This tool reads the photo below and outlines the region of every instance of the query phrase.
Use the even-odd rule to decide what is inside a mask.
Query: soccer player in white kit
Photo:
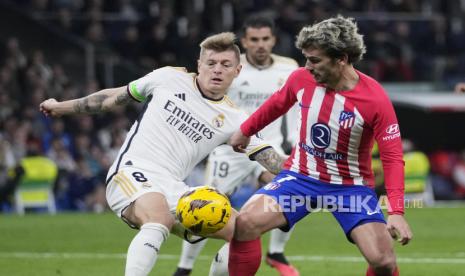
[[[228,91],[228,95],[238,107],[251,114],[267,99],[282,86],[291,72],[298,68],[297,62],[293,59],[272,54],[272,50],[276,41],[274,34],[274,23],[272,19],[266,16],[257,14],[251,16],[244,21],[241,42],[245,52],[241,57],[242,70],[238,77],[233,81]],[[234,152],[230,146],[223,145],[216,148],[209,156],[205,175],[207,184],[215,187],[225,194],[231,195],[249,180],[254,181],[258,178],[261,183],[269,183],[275,177],[255,162],[251,162],[244,154]],[[284,155],[283,143],[294,144],[297,139],[296,135],[298,110],[294,107],[283,117],[275,121],[260,132],[263,138],[279,152]],[[266,262],[275,268],[282,275],[289,276],[298,275],[298,271],[288,263],[283,253],[285,245],[290,236],[290,232],[286,232],[276,229],[271,231],[270,242]],[[183,246],[178,267],[173,276],[190,275],[196,258],[208,240],[192,244],[183,240]],[[226,245],[214,259],[210,272],[211,276],[227,275],[228,249]],[[283,136],[283,127],[288,136]]]
[[[129,225],[140,230],[129,245],[126,261],[125,275],[133,276],[148,275],[155,263],[162,243],[167,239],[170,231],[182,237],[186,232],[175,218],[174,213],[178,200],[189,188],[183,181],[197,163],[204,158],[217,146],[226,142],[231,135],[247,117],[246,113],[236,108],[225,94],[233,79],[239,74],[241,67],[239,60],[240,50],[234,43],[235,37],[233,33],[221,33],[207,38],[200,45],[201,49],[198,64],[198,76],[172,67],[158,69],[149,74],[122,87],[101,90],[86,97],[68,101],[58,102],[54,99],[49,99],[40,104],[40,109],[46,116],[57,116],[80,113],[95,113],[109,110],[117,106],[125,105],[133,100],[146,103],[144,110],[137,121],[133,124],[119,153],[107,175],[107,200],[111,209]],[[248,155],[259,162],[273,173],[277,173],[282,165],[283,160],[279,154],[270,147],[257,139],[255,145],[249,148]],[[235,219],[234,212],[227,225],[211,236],[229,241],[233,235]]]

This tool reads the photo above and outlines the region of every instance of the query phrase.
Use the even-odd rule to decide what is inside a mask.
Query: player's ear
[[[338,57],[338,63],[341,65],[345,65],[349,63],[348,61],[349,61],[348,55],[347,54],[343,54],[339,59]]]
[[[236,68],[236,73],[235,77],[237,77],[239,75],[242,68],[242,64],[238,64],[238,66]]]
[[[273,47],[275,46],[276,42],[276,37],[277,36],[273,35],[272,34],[271,39]]]

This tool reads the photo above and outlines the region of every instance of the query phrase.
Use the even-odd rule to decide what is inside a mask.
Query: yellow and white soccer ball
[[[176,217],[183,226],[193,234],[202,236],[214,233],[222,229],[230,219],[232,210],[230,202],[227,196],[223,194],[213,187],[205,186],[200,186],[182,195],[178,202],[176,210]]]

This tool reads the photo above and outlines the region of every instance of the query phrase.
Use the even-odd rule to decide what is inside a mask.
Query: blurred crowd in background
[[[251,12],[266,12],[275,19],[277,26],[276,34],[278,41],[274,52],[302,61],[301,55],[294,46],[294,38],[301,27],[338,13],[355,17],[365,38],[368,50],[364,60],[356,66],[382,82],[398,82],[439,81],[444,89],[451,89],[456,82],[465,80],[465,2],[433,0],[369,0],[365,1],[347,0],[295,0],[291,1],[279,0],[145,0],[17,0],[8,2],[38,21],[62,32],[73,35],[93,44],[97,51],[109,51],[119,58],[130,61],[145,73],[164,65],[184,66],[195,72],[200,40],[212,33],[231,30],[240,34],[241,22]],[[105,209],[105,175],[123,142],[128,129],[136,117],[139,106],[134,105],[104,115],[66,117],[54,119],[46,118],[39,112],[39,103],[50,96],[60,100],[79,97],[103,88],[104,84],[100,78],[79,84],[69,76],[59,60],[54,60],[45,55],[43,49],[26,50],[20,37],[0,37],[0,187],[3,210],[11,208],[11,197],[18,180],[20,161],[27,156],[46,155],[58,165],[59,173],[54,188],[58,210],[101,211]],[[438,194],[440,199],[465,199],[465,153],[440,151],[428,153],[432,173],[448,191]]]
[[[100,48],[113,50],[123,57],[129,59],[146,68],[150,69],[166,65],[179,64],[195,70],[199,42],[209,34],[227,30],[240,31],[241,25],[245,17],[252,12],[260,12],[267,13],[275,19],[277,26],[276,34],[278,41],[275,51],[302,61],[301,55],[294,46],[294,37],[302,26],[318,21],[338,13],[355,16],[369,50],[360,66],[364,67],[362,71],[371,72],[372,76],[381,81],[427,81],[433,79],[440,79],[450,87],[465,76],[465,54],[462,50],[465,46],[465,2],[457,0],[448,1],[434,0],[369,0],[365,1],[347,0],[200,0],[17,0],[13,1],[40,21],[44,21],[62,30],[84,38]]]

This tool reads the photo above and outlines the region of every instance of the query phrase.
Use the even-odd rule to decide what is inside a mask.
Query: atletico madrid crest
[[[353,112],[347,111],[341,111],[339,119],[339,124],[343,129],[347,129],[351,128],[354,124],[355,120],[355,115]]]

